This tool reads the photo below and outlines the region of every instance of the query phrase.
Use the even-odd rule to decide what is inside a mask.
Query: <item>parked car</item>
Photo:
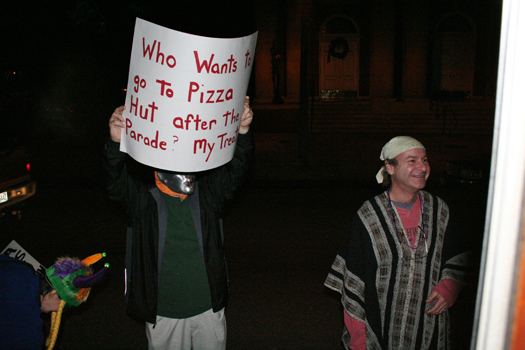
[[[0,139],[0,215],[4,216],[7,211],[17,215],[19,219],[21,215],[21,208],[26,204],[26,200],[36,193],[36,181],[31,180],[30,171],[30,164],[27,149],[17,140],[4,135]]]

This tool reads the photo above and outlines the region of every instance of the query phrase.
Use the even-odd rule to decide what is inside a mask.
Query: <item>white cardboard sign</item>
[[[41,264],[26,251],[13,239],[4,249],[1,253],[7,255],[11,257],[25,262],[33,266],[36,273],[45,274],[45,267]]]
[[[234,153],[255,51],[257,33],[245,37],[228,39],[202,37],[175,31],[137,18],[135,27],[128,82],[124,116],[126,125],[123,130],[120,149],[139,162],[159,169],[182,172],[195,172],[215,168],[230,161]]]

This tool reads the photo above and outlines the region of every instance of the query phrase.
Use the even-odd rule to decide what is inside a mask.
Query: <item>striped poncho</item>
[[[438,315],[427,315],[426,311],[433,307],[425,302],[432,290],[441,280],[450,279],[460,283],[466,283],[470,255],[464,248],[459,232],[455,232],[450,222],[449,208],[444,201],[421,190],[424,212],[420,217],[420,226],[425,228],[426,242],[413,249],[401,241],[393,219],[396,214],[390,210],[388,197],[386,192],[379,195],[363,204],[352,223],[351,230],[333,264],[324,285],[342,295],[341,301],[346,312],[352,317],[366,325],[367,350],[384,349],[416,350],[425,349],[450,349],[448,311]],[[343,344],[347,349],[350,337],[346,327],[343,334]],[[398,228],[400,220],[397,216]]]

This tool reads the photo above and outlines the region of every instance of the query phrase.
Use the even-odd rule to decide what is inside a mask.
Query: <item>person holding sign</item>
[[[197,180],[194,174],[177,173],[162,170],[152,171],[154,178],[151,185],[129,175],[126,164],[126,153],[120,151],[119,146],[125,126],[125,106],[117,107],[109,121],[110,137],[105,146],[104,168],[106,175],[106,185],[110,198],[119,202],[124,208],[130,222],[126,258],[126,307],[129,314],[145,322],[149,349],[221,350],[226,348],[226,324],[224,311],[228,298],[228,284],[223,242],[222,224],[219,216],[223,207],[241,183],[246,173],[253,154],[253,138],[250,125],[254,116],[246,96],[233,158],[227,163],[206,173]]]

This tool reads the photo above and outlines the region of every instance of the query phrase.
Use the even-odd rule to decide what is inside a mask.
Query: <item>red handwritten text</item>
[[[237,69],[237,61],[233,58],[232,54],[226,63],[221,64],[217,63],[213,63],[214,54],[211,55],[209,61],[205,60],[201,62],[197,51],[194,51],[194,54],[198,73],[202,73],[203,67],[206,71],[206,73],[219,74],[225,74],[235,72]]]
[[[154,122],[154,114],[157,109],[158,111],[158,107],[155,104],[155,102],[150,103],[149,105],[145,107],[146,106],[139,105],[139,100],[138,96],[136,100],[134,103],[133,95],[131,95],[131,104],[130,108],[129,113],[133,113],[133,110],[135,110],[134,115],[137,116],[137,112],[138,113],[141,119],[148,120],[148,112],[151,111],[151,122]]]
[[[173,90],[169,88],[172,85],[164,80],[161,80],[157,79],[156,82],[160,84],[161,84],[161,90],[160,92],[161,96],[165,96],[165,95],[170,98],[172,98],[174,94]],[[168,86],[168,88],[165,87]]]
[[[207,156],[206,160],[207,163],[216,144],[215,142],[211,142],[205,139],[199,140],[194,140],[194,154],[200,151],[205,155],[207,152]],[[228,136],[227,132],[217,136],[219,143],[219,149],[224,149],[227,147],[236,145],[235,144],[239,129],[238,127],[235,131],[233,136]]]
[[[194,82],[190,82],[188,98],[188,102],[193,102],[194,93],[199,99],[199,103],[219,103],[227,101],[233,99],[233,89],[229,89],[225,91],[224,89],[202,91],[200,91],[200,87],[198,83]],[[203,87],[205,85],[200,85]]]
[[[186,119],[179,117],[174,118],[173,124],[176,128],[181,129],[190,130],[190,125],[192,122],[195,127],[194,130],[198,131],[199,130],[211,130],[213,125],[217,124],[216,120],[207,121],[201,120],[198,114],[194,116],[193,114],[188,114]]]
[[[159,141],[159,133],[157,130],[154,138],[151,138],[140,133],[138,133],[131,129],[133,125],[132,121],[128,118],[126,118],[126,135],[129,135],[131,139],[135,140],[135,141],[144,143],[144,145],[149,146],[156,149],[166,150],[167,143],[164,141]]]
[[[172,55],[165,56],[160,50],[161,43],[154,40],[152,47],[148,44],[146,47],[145,38],[143,38],[143,58],[147,58],[151,61],[153,57],[154,52],[156,51],[155,62],[162,65],[166,64],[168,67],[173,68],[176,66],[176,58]]]
[[[205,154],[209,149],[208,155],[206,159],[206,162],[208,162],[210,156],[213,149],[215,145],[215,143],[211,143],[206,140],[207,139],[204,139],[200,140],[195,140],[194,143],[194,154],[196,154],[199,150],[203,150],[201,152]]]
[[[245,55],[245,68],[249,67],[251,64],[251,62],[252,58],[250,54],[250,53],[249,49]]]
[[[145,79],[140,79],[140,78],[137,74],[134,78],[135,85],[134,90],[137,94],[139,90],[139,86],[140,88],[144,88],[146,87],[146,83]]]
[[[239,113],[235,114],[235,110],[233,109],[231,112],[229,111],[224,114],[223,115],[225,124],[224,122],[224,124],[225,128],[228,124],[228,120],[229,120],[229,124],[233,124],[238,121],[239,121]]]
[[[236,139],[239,129],[237,128],[235,132],[234,136],[226,137],[227,133],[222,134],[217,137],[220,139],[220,149],[226,148],[227,146],[231,146],[235,144]]]

